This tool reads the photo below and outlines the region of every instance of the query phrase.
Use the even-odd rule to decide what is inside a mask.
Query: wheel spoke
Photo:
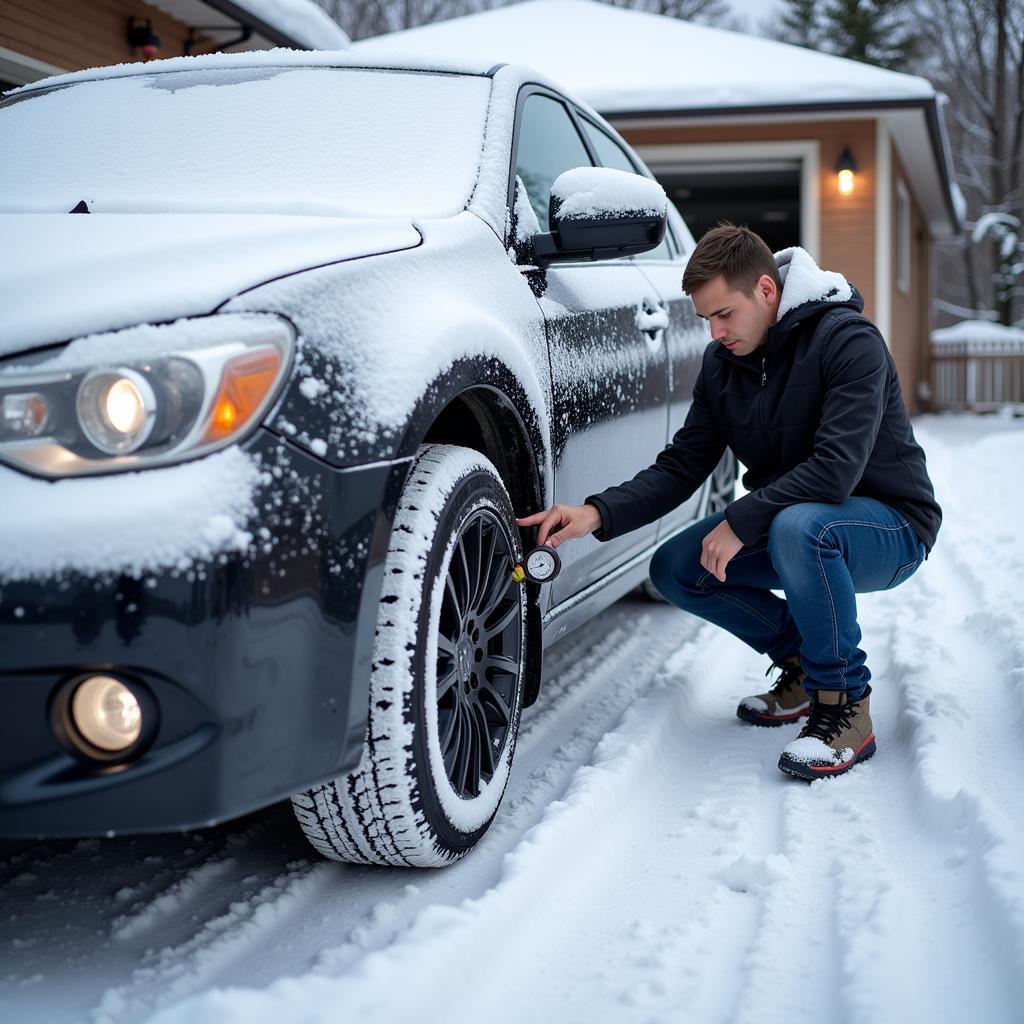
[[[464,585],[462,592],[464,600],[462,606],[467,616],[472,610],[471,595],[474,589],[474,583],[465,548],[466,536],[464,532],[459,538],[457,546],[461,568],[461,575]]]
[[[451,566],[446,576],[446,587],[453,606],[456,622],[461,626],[464,617],[462,608],[459,597],[456,591],[452,575]]]
[[[481,525],[480,535],[481,539],[481,549],[478,573],[477,588],[474,592],[472,606],[475,611],[481,608],[480,603],[489,586],[492,572],[494,568],[494,557],[498,539],[498,529],[492,525],[489,531],[489,543],[486,556],[484,556],[482,550],[483,526]]]
[[[519,663],[512,658],[505,655],[492,654],[487,656],[483,664],[484,673],[488,669],[517,677],[519,670]]]
[[[485,625],[482,632],[488,639],[501,634],[507,627],[511,621],[519,615],[520,609],[518,601],[511,603],[498,621],[492,625],[488,625],[485,620]]]
[[[441,678],[437,681],[437,691],[436,698],[439,703],[445,697],[457,679],[457,672],[453,663],[448,672]]]
[[[456,657],[456,642],[441,631],[437,632],[437,644],[439,654],[443,654],[452,659]]]
[[[456,748],[456,756],[455,773],[453,779],[454,787],[457,793],[462,794],[466,791],[467,776],[469,772],[472,758],[472,728],[464,704],[460,702],[459,707],[459,733]]]
[[[469,734],[471,738],[469,753],[469,771],[464,792],[474,796],[479,793],[481,772],[482,748],[486,743],[486,730],[481,730],[481,724],[475,708],[469,707],[466,712],[469,719]]]
[[[445,766],[446,773],[451,775],[451,768],[453,740],[457,731],[460,703],[457,699],[451,710],[443,733],[439,737],[439,744]]]
[[[494,764],[490,733],[485,713],[482,707],[478,705],[473,708],[473,713],[476,720],[479,734],[480,755],[477,774],[478,780],[484,774],[489,778],[494,774]]]
[[[508,704],[505,699],[498,691],[492,682],[486,681],[481,683],[479,693],[482,700],[486,699],[503,718],[502,723],[495,723],[506,727],[511,721],[511,711]]]
[[[447,724],[441,745],[441,751],[444,757],[444,769],[451,779],[456,760],[459,756],[459,745],[462,740],[462,701],[457,699],[452,710],[452,716]]]
[[[509,561],[508,556],[504,555],[499,559],[495,560],[494,582],[490,586],[487,594],[480,607],[480,614],[485,618],[493,610],[505,593],[514,582],[511,573],[507,565]]]

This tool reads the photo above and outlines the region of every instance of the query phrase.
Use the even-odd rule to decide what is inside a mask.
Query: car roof
[[[491,75],[502,66],[486,60],[463,57],[447,58],[442,56],[427,58],[420,54],[357,55],[349,51],[310,51],[276,48],[268,50],[233,53],[219,53],[177,57],[146,62],[132,62],[94,68],[48,77],[6,92],[6,96],[82,82],[151,75],[156,73],[273,67],[278,68],[347,68],[429,72],[482,76]]]

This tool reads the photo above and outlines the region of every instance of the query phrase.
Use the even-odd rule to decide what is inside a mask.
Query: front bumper
[[[9,837],[94,835],[118,832],[168,831],[211,824],[246,813],[355,767],[365,736],[373,635],[390,525],[405,465],[381,464],[339,472],[261,430],[247,448],[273,469],[258,495],[249,551],[221,556],[188,569],[101,578],[78,575],[0,584],[0,698],[3,702],[3,742],[0,746],[0,835]],[[158,707],[158,725],[152,742],[133,762],[112,766],[87,761],[69,751],[51,727],[51,703],[67,679],[95,670],[119,675],[146,688]]]

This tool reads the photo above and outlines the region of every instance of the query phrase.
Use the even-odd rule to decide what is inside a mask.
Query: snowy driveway
[[[541,700],[525,713],[511,781],[496,823],[469,858],[441,872],[371,869],[313,860],[287,807],[281,806],[229,826],[184,836],[0,845],[0,1019],[27,1024],[79,1021],[243,1022],[399,1021],[446,1013],[446,1019],[770,1022],[1019,1021],[1024,994],[1024,550],[1019,514],[1024,505],[1024,420],[946,418],[915,421],[946,518],[934,553],[916,576],[898,590],[861,597],[861,618],[873,679],[878,755],[842,778],[803,785],[777,772],[778,751],[797,727],[754,730],[733,717],[738,698],[763,688],[764,661],[727,635],[666,606],[625,599],[549,651]]]

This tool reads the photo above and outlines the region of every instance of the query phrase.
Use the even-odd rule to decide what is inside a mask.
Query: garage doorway
[[[762,237],[774,252],[801,243],[800,207],[800,162],[791,161],[748,165],[739,164],[701,165],[657,170],[657,176],[669,196],[683,215],[695,238],[699,238],[722,220],[748,226]]]
[[[746,225],[762,236],[773,251],[800,245],[817,258],[819,237],[819,200],[818,191],[819,145],[816,141],[797,141],[714,144],[674,144],[637,147],[639,152],[668,193],[697,239],[722,219]]]

